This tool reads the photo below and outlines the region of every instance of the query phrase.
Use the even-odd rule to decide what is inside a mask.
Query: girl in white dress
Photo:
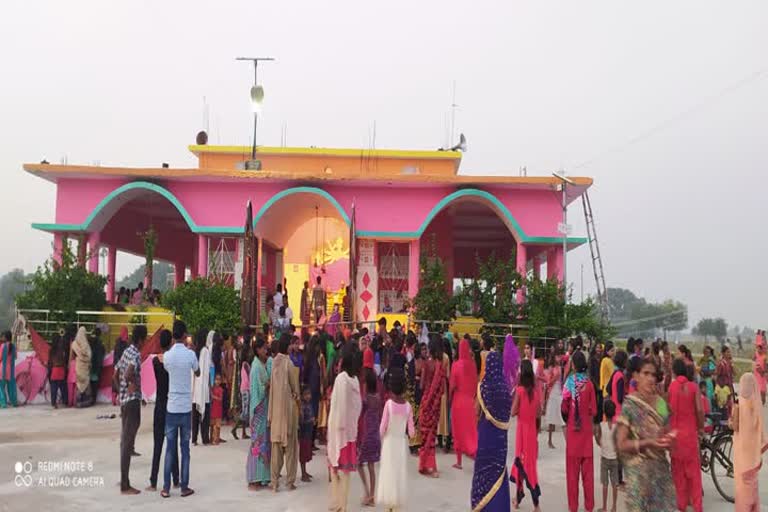
[[[562,393],[562,371],[560,366],[562,359],[562,355],[555,350],[550,356],[549,363],[547,384],[547,393],[546,408],[544,422],[548,427],[549,437],[547,446],[551,449],[555,449],[552,439],[552,435],[555,430],[564,426],[561,413]]]
[[[390,370],[389,385],[392,398],[388,400],[384,406],[380,428],[380,432],[382,441],[380,465],[380,475],[376,492],[376,503],[383,506],[388,511],[395,511],[404,506],[407,500],[407,473],[404,469],[408,462],[408,438],[403,434],[407,433],[410,438],[415,435],[413,413],[410,404],[402,397],[405,390],[405,375],[403,370],[399,368]]]

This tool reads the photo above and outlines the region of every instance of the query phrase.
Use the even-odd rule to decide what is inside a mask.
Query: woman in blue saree
[[[473,512],[510,512],[510,495],[506,463],[507,459],[507,431],[509,427],[512,401],[508,382],[504,375],[501,355],[493,350],[487,356],[484,376],[479,385],[478,400],[480,408],[480,418],[478,424],[478,445],[472,485],[471,504]]]

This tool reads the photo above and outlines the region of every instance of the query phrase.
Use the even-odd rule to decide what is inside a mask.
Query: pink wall
[[[124,184],[126,180],[100,179],[91,180],[81,179],[59,179],[57,186],[56,215],[55,223],[64,223],[79,224],[85,221],[88,216],[97,205],[103,199],[111,192]]]
[[[432,208],[457,188],[442,186],[413,188],[375,187],[360,185],[336,185],[324,187],[349,215],[353,200],[357,199],[357,225],[359,231],[396,232],[413,232],[419,229]],[[173,181],[160,184],[176,196],[198,226],[216,226],[239,227],[243,225],[245,205],[248,199],[252,200],[255,212],[277,192],[296,186],[296,182],[268,182],[255,180],[251,182],[203,182]],[[489,186],[484,188],[496,196],[510,211],[528,236],[558,237],[557,227],[561,214],[560,204],[550,190],[520,190]],[[103,180],[61,179],[58,184],[57,193],[56,223],[81,224],[102,199],[125,182],[117,180]]]

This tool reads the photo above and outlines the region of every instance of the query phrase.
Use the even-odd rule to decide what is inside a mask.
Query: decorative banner
[[[358,253],[357,280],[355,290],[357,294],[357,299],[355,303],[357,319],[364,322],[374,320],[378,310],[378,273],[375,263],[375,256],[376,242],[372,240],[363,239],[358,241]]]
[[[360,239],[358,242],[359,257],[358,268],[367,267],[375,267],[375,249],[376,245],[374,240]]]
[[[378,272],[374,265],[373,266],[358,267],[357,287],[356,285],[357,296],[356,305],[358,319],[363,322],[374,320],[378,310]]]

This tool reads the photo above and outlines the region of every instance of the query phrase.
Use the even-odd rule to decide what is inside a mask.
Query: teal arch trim
[[[463,197],[476,197],[488,202],[512,229],[512,234],[515,239],[527,244],[562,244],[562,237],[534,237],[527,235],[507,207],[493,194],[479,189],[467,188],[452,193],[440,200],[430,211],[417,231],[357,231],[357,236],[371,238],[415,239],[421,237],[434,218],[447,206],[452,202]],[[580,237],[568,237],[568,245],[580,245],[586,243],[587,239]]]
[[[344,222],[349,226],[352,225],[349,216],[339,203],[331,194],[324,190],[316,187],[304,186],[299,186],[281,191],[271,197],[268,201],[263,204],[254,217],[253,224],[254,230],[265,213],[276,203],[280,200],[288,196],[299,193],[307,193],[317,195],[329,201],[336,209]]]
[[[85,232],[90,230],[92,225],[104,208],[119,196],[130,191],[139,189],[153,192],[162,196],[170,202],[182,216],[192,232],[197,233],[244,233],[244,228],[234,227],[197,226],[177,197],[165,188],[153,183],[142,181],[136,181],[121,186],[111,192],[98,203],[82,224],[32,224],[34,228],[47,231],[78,231]]]
[[[31,226],[36,229],[51,232],[88,232],[101,211],[118,196],[131,190],[142,189],[157,193],[167,199],[179,212],[193,233],[208,234],[229,234],[240,235],[244,233],[244,227],[218,226],[198,226],[175,195],[160,185],[143,181],[136,181],[121,186],[114,190],[99,202],[83,223],[78,224],[35,223]],[[357,231],[357,236],[367,238],[416,239],[421,237],[433,219],[450,203],[462,197],[477,197],[486,201],[495,208],[497,212],[514,230],[513,236],[524,243],[533,244],[562,244],[562,237],[532,237],[525,234],[517,221],[499,199],[489,192],[477,189],[461,189],[446,196],[433,207],[417,231]],[[316,187],[302,186],[284,190],[271,197],[258,211],[253,220],[254,228],[270,207],[283,198],[298,193],[314,194],[326,199],[334,206],[348,227],[351,223],[349,216],[336,199],[326,191]],[[573,246],[585,244],[587,239],[579,237],[568,237],[568,244]]]

